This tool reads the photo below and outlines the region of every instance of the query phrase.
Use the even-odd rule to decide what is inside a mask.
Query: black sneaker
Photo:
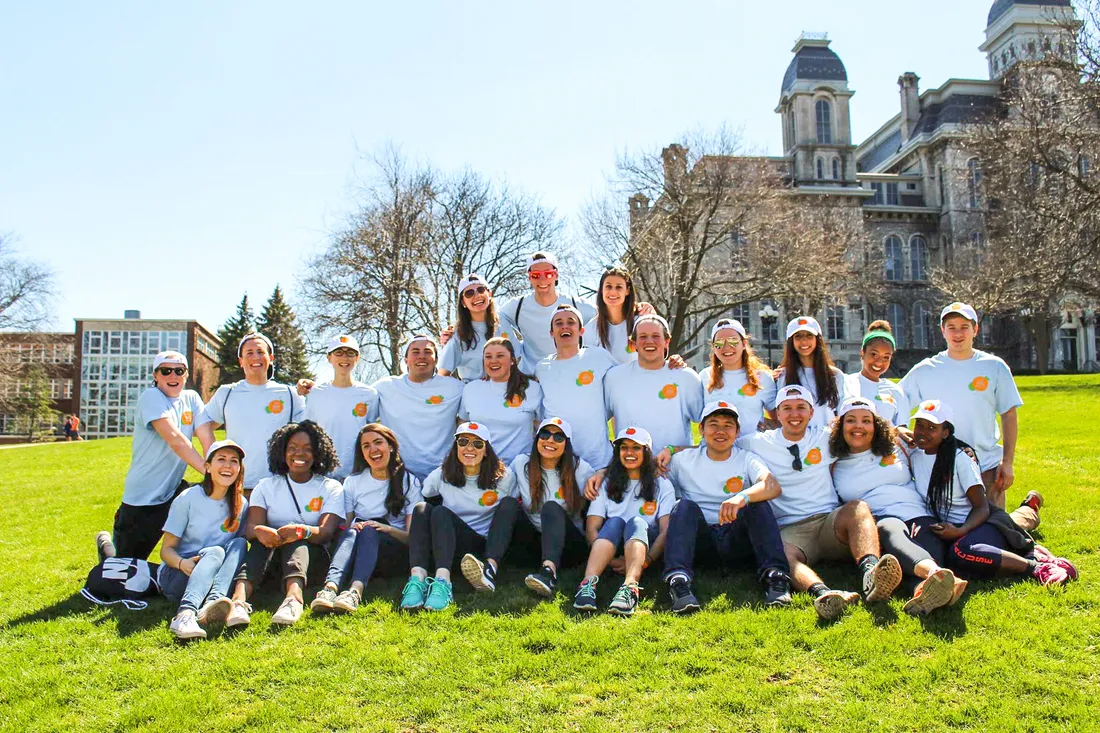
[[[111,533],[107,531],[98,531],[95,537],[95,540],[100,561],[110,558],[115,558],[116,552]]]
[[[467,553],[461,560],[460,567],[464,576],[474,589],[481,592],[495,592],[495,569],[491,563],[480,561],[475,555]]]
[[[539,570],[526,576],[525,580],[525,584],[530,590],[543,597],[550,598],[554,596],[556,589],[556,579],[554,574],[548,566],[543,565]]]
[[[596,586],[599,580],[598,576],[593,576],[583,580],[578,589],[575,595],[573,606],[576,610],[591,612],[597,610],[597,597]]]
[[[789,607],[792,602],[789,577],[781,571],[773,569],[767,572],[762,581],[765,591],[765,600],[766,606],[779,607]]]
[[[677,577],[669,583],[669,592],[672,602],[672,612],[679,614],[685,614],[700,610],[700,605],[696,597],[693,593],[689,582],[681,578]]]

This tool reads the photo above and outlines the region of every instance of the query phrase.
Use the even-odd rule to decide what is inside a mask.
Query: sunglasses
[[[732,348],[739,346],[743,343],[743,340],[739,338],[729,338],[725,339],[716,339],[711,342],[712,347],[716,349],[722,349],[728,346]]]
[[[182,376],[186,374],[188,370],[184,367],[159,367],[156,371],[161,375],[166,377],[173,374],[177,376]]]
[[[463,292],[463,296],[469,298],[486,293],[487,289],[485,286],[469,287]]]
[[[792,466],[793,470],[801,472],[803,469],[803,465],[800,456],[799,448],[797,444],[788,446],[787,450],[793,456],[793,462]]]
[[[529,279],[533,281],[537,281],[543,279],[553,279],[557,277],[558,271],[555,269],[540,271],[542,272],[532,271],[528,273]]]
[[[552,440],[557,443],[563,443],[566,441],[566,437],[564,433],[559,431],[552,431],[548,429],[543,429],[538,432],[537,437],[540,440],[545,440],[547,441]]]
[[[334,355],[338,357],[357,357],[360,355],[355,350],[348,348],[341,348],[330,352],[330,355]]]
[[[478,449],[483,449],[485,446],[485,442],[479,439],[473,439],[466,437],[457,437],[456,442],[459,447],[466,447],[472,445],[473,448]]]

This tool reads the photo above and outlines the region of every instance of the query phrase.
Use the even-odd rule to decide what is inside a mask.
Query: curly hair
[[[391,516],[401,516],[408,504],[406,487],[409,482],[404,462],[400,454],[398,438],[392,430],[383,424],[375,422],[366,424],[359,432],[356,439],[356,446],[351,475],[358,475],[370,469],[361,445],[362,437],[369,432],[374,432],[380,435],[389,445],[391,453],[387,466],[389,476],[387,496],[384,501],[385,508]]]
[[[874,428],[871,446],[872,455],[883,457],[893,452],[896,438],[896,429],[876,412],[873,412]],[[851,455],[851,450],[845,440],[843,433],[843,418],[833,421],[829,442],[829,448],[832,455],[839,459],[846,458]]]
[[[268,442],[268,467],[273,475],[286,476],[291,472],[285,458],[290,436],[303,431],[309,438],[313,457],[311,469],[312,475],[328,475],[340,465],[338,455],[330,437],[321,426],[310,420],[305,420],[299,423],[289,423],[274,432]]]
[[[491,444],[485,441],[485,452],[481,462],[477,480],[478,487],[483,490],[493,489],[499,480],[503,478],[508,469],[496,453]],[[452,442],[451,446],[442,464],[442,479],[449,484],[458,487],[464,487],[466,482],[466,476],[463,465],[458,457],[457,436]]]

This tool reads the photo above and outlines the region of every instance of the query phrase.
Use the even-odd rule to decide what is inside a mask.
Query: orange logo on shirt
[[[442,395],[435,395],[426,399],[426,404],[438,405],[443,403],[444,399]]]
[[[321,510],[323,503],[322,497],[314,497],[304,507],[305,511],[312,512],[318,512]]]
[[[579,374],[576,380],[576,384],[579,386],[584,386],[592,384],[594,380],[594,372],[591,370],[586,370]]]
[[[190,411],[185,411],[181,416],[181,425],[191,425],[193,421],[193,413]]]
[[[976,391],[981,392],[986,390],[989,385],[989,379],[984,376],[978,376],[969,384],[968,388],[972,391]]]
[[[352,414],[357,417],[365,417],[367,414],[367,405],[364,403],[358,403],[353,407]]]
[[[227,517],[220,526],[220,530],[224,533],[235,533],[239,527],[239,520],[235,519],[231,520]]]
[[[743,395],[741,396],[751,397],[756,395],[758,391],[758,388],[751,384],[747,383],[738,390],[738,394]]]
[[[504,406],[511,408],[517,408],[521,406],[524,402],[523,398],[517,394],[504,401]]]
[[[885,467],[893,465],[897,463],[897,458],[895,454],[891,453],[881,459],[879,466]]]
[[[636,351],[634,344],[628,342],[627,346],[626,347],[626,352],[629,353],[635,353]]]
[[[891,405],[896,405],[896,401],[892,396],[888,395],[876,395],[875,399]]]
[[[724,486],[724,491],[727,493],[736,493],[742,490],[743,486],[743,478],[735,476],[728,479]]]
[[[639,511],[639,515],[646,516],[654,516],[657,510],[657,503],[654,501],[646,501],[641,507]]]
[[[509,338],[509,334],[506,332],[502,332],[500,335],[501,338],[507,339],[511,340]]]
[[[270,414],[279,414],[283,411],[284,405],[283,400],[273,400],[266,406],[265,411]]]
[[[487,507],[495,504],[498,500],[498,493],[492,490],[488,490],[483,493],[479,500],[479,505]]]
[[[807,465],[816,465],[820,463],[822,459],[821,449],[815,448],[808,452],[804,462]]]
[[[562,500],[564,500],[564,497],[562,493],[562,489],[559,485],[559,487],[555,493],[555,498]]]
[[[661,388],[658,395],[660,399],[674,399],[677,395],[677,384],[667,384]]]

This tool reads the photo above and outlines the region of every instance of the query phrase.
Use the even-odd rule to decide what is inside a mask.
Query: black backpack
[[[107,558],[91,570],[80,593],[84,598],[100,606],[110,606],[120,604],[130,610],[144,610],[149,603],[141,599],[160,594],[160,588],[156,580],[159,565],[142,559],[126,558]]]

